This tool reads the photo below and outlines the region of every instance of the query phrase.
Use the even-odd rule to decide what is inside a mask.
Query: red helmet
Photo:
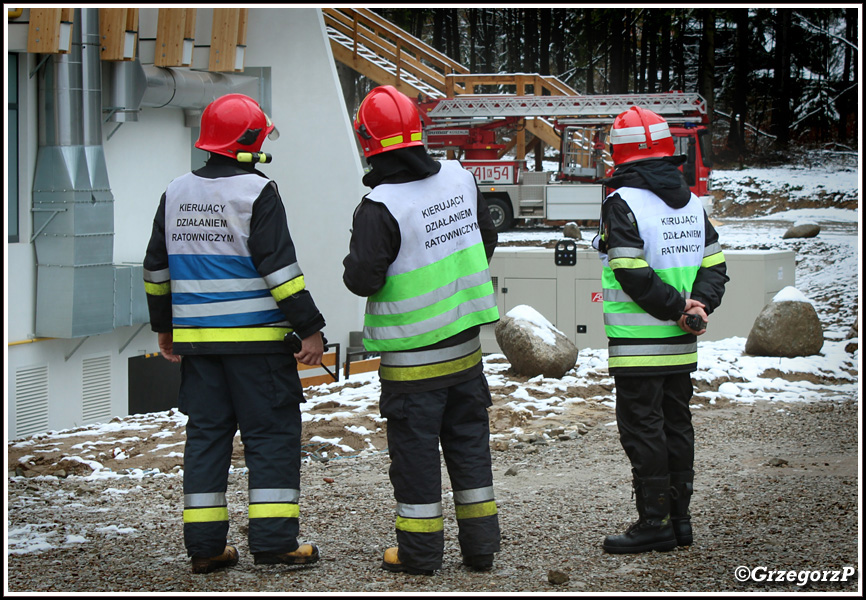
[[[246,95],[234,93],[225,95],[211,102],[203,111],[199,138],[195,145],[199,149],[235,158],[238,152],[259,152],[266,136],[276,140],[278,133],[275,127],[257,102]]]
[[[387,151],[414,146],[423,146],[423,141],[421,120],[416,107],[410,99],[390,85],[375,87],[361,103],[354,121],[354,129],[366,158]]]
[[[615,165],[651,158],[658,158],[674,155],[675,147],[667,122],[653,111],[636,106],[632,107],[615,118],[610,134],[611,152]]]

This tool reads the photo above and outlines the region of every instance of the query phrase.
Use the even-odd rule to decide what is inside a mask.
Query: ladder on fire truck
[[[689,121],[707,123],[707,108],[705,100],[697,93],[670,92],[669,93],[579,96],[530,96],[470,95],[441,99],[426,115],[433,121],[505,117],[547,117],[574,124],[587,123],[612,123],[615,116],[635,105],[652,110],[671,123]]]
[[[538,96],[464,95],[440,100],[426,112],[428,136],[435,136],[438,131],[453,131],[457,128],[478,127],[488,123],[509,118],[523,118],[526,129],[548,144],[561,150],[561,170],[564,175],[592,177],[600,175],[604,168],[599,165],[613,165],[607,146],[603,141],[608,127],[617,115],[635,105],[652,110],[663,117],[671,124],[708,124],[706,101],[697,93],[670,92],[653,94]],[[518,151],[517,160],[523,158]]]

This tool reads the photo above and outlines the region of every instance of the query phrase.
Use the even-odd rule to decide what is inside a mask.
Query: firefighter
[[[200,137],[194,146],[210,153],[205,166],[171,181],[161,198],[144,261],[144,277],[152,330],[156,331],[162,357],[180,364],[179,410],[188,416],[184,457],[184,494],[183,527],[185,545],[194,573],[206,573],[238,563],[238,549],[226,543],[229,526],[226,491],[234,436],[240,430],[249,477],[249,547],[256,564],[313,564],[320,557],[317,545],[298,542],[301,419],[300,404],[305,401],[295,361],[310,365],[322,362],[324,320],[305,285],[287,223],[286,211],[275,183],[254,168],[270,158],[260,152],[264,139],[278,135],[274,125],[253,98],[230,93],[211,102],[202,113]],[[287,334],[302,338],[302,349],[293,355],[284,339]]]
[[[694,434],[689,406],[693,391],[691,373],[697,369],[697,336],[705,334],[708,317],[720,304],[728,277],[719,239],[698,197],[691,193],[678,167],[686,157],[674,155],[674,144],[666,121],[651,110],[634,106],[616,117],[609,136],[615,171],[604,183],[612,191],[603,202],[599,236],[593,241],[603,263],[602,279],[604,323],[609,342],[609,373],[614,377],[616,392],[616,416],[621,443],[631,464],[638,518],[624,534],[605,537],[602,548],[609,553],[636,553],[654,550],[664,551],[693,543],[689,506],[694,481]]]
[[[488,268],[497,240],[494,224],[472,174],[455,161],[435,161],[424,149],[420,116],[411,100],[390,85],[374,88],[360,104],[353,126],[370,168],[362,182],[371,189],[355,210],[349,252],[344,261],[343,282],[352,293],[367,298],[363,337],[366,350],[380,353],[380,414],[387,419],[387,436],[391,463],[389,473],[396,501],[396,546],[385,550],[382,566],[387,571],[429,575],[441,567],[444,547],[441,495],[440,443],[452,486],[463,564],[473,570],[489,570],[500,547],[500,531],[493,489],[487,409],[492,403],[481,358],[480,325],[496,322],[499,316]]]

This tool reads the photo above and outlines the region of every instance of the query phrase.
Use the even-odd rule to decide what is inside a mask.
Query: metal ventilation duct
[[[49,56],[40,72],[38,105],[39,143],[34,178],[32,212],[37,269],[36,335],[42,337],[75,338],[111,332],[116,327],[146,323],[148,319],[140,264],[113,265],[114,225],[114,198],[110,189],[102,139],[103,110],[112,122],[137,121],[141,107],[183,108],[187,126],[198,126],[202,109],[215,98],[234,91],[258,97],[260,80],[256,77],[144,66],[137,61],[101,63],[98,8],[75,9],[72,46],[69,53]],[[103,75],[108,90],[103,103]]]
[[[36,336],[69,338],[108,332],[113,329],[114,298],[113,237],[114,223],[113,202],[102,144],[98,9],[89,9],[75,9],[72,48],[68,55],[51,55],[40,72],[38,108],[39,142],[33,188],[33,226],[37,265]]]
[[[114,122],[136,122],[141,108],[182,108],[188,115],[197,115],[186,126],[198,126],[201,112],[212,100],[229,93],[242,93],[258,99],[260,78],[234,74],[225,74],[177,68],[165,68],[152,65],[141,65],[139,60],[114,62],[107,65],[104,73],[108,82],[104,109],[108,113],[107,120]]]

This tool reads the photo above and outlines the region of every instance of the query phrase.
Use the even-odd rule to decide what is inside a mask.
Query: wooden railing
[[[456,73],[445,76],[445,90],[447,97],[453,97],[459,93],[471,94],[478,93],[477,86],[500,87],[499,93],[521,96],[526,95],[533,95],[540,96],[545,94],[575,96],[580,95],[563,82],[552,76],[544,76],[537,74],[482,74]]]
[[[456,73],[466,74],[468,69],[422,41],[410,35],[367,9],[339,8],[321,8],[335,58],[365,76],[381,84],[389,84],[412,97],[419,93],[433,98],[444,96],[446,76]]]

